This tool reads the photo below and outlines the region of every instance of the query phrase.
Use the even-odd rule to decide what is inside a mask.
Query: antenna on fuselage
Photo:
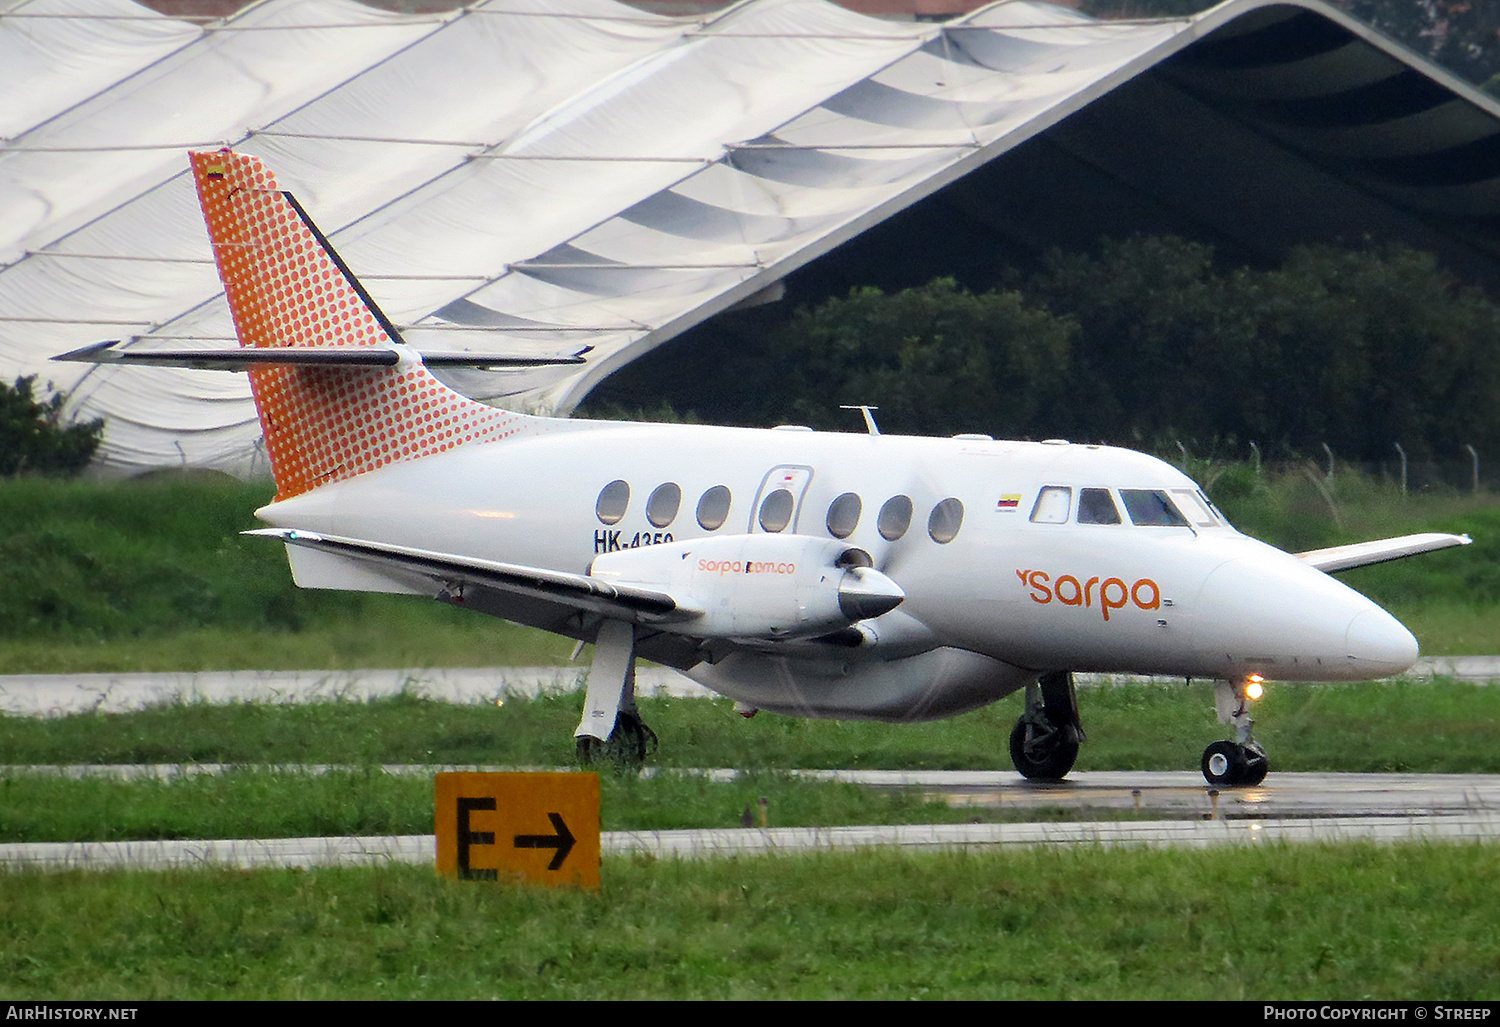
[[[840,409],[857,410],[862,413],[869,435],[876,436],[881,434],[873,416],[873,411],[878,410],[878,406],[860,405],[840,405]]]

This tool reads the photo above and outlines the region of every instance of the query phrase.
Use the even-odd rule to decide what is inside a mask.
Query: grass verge
[[[166,780],[71,779],[50,775],[0,772],[0,843],[401,835],[433,833],[433,779],[431,775],[392,775],[373,769],[316,773],[246,768],[219,775],[184,776]],[[758,825],[764,799],[767,826],[784,827],[1079,820],[1089,815],[1060,808],[1037,810],[955,809],[913,791],[868,789],[850,784],[801,780],[776,771],[745,774],[734,782],[714,782],[701,775],[663,774],[650,779],[601,774],[601,829],[638,831],[740,827],[747,812]]]
[[[180,703],[127,713],[38,718],[0,715],[0,759],[11,764],[132,763],[308,763],[370,765],[403,763],[570,766],[582,698],[579,693],[557,693],[490,704],[457,705],[406,695],[363,701],[332,701],[297,705]],[[1356,684],[1272,684],[1255,710],[1257,738],[1269,749],[1274,770],[1370,772],[1383,771],[1500,773],[1500,689],[1440,679],[1431,682],[1391,681]],[[653,764],[666,767],[894,769],[1011,769],[1007,740],[1022,703],[1017,694],[989,707],[950,720],[911,724],[813,720],[762,713],[749,720],[734,715],[730,701],[717,699],[643,699],[641,712],[662,740]],[[1196,769],[1204,745],[1224,734],[1214,715],[1210,684],[1131,683],[1084,689],[1079,700],[1089,740],[1080,753],[1078,770]]]
[[[1428,844],[1248,847],[1182,852],[1093,848],[956,853],[862,852],[690,862],[608,859],[600,894],[449,882],[425,868],[20,874],[0,875],[0,997],[32,999],[947,999],[1145,999],[1492,1000],[1500,995],[1500,939],[1493,927],[1494,846]]]

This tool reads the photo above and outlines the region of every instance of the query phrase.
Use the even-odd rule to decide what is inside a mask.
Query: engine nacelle
[[[671,594],[681,605],[697,612],[699,616],[672,626],[672,631],[703,638],[787,639],[817,636],[887,612],[901,603],[906,594],[893,580],[873,568],[869,554],[842,542],[797,535],[745,534],[683,541],[603,554],[594,559],[589,574],[602,580],[658,588]]]

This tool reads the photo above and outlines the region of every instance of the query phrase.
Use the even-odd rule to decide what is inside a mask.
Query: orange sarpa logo
[[[1116,577],[1101,579],[1095,575],[1083,581],[1071,574],[1065,574],[1052,581],[1048,573],[1038,570],[1019,570],[1015,571],[1023,585],[1030,590],[1030,599],[1039,604],[1049,604],[1055,600],[1064,605],[1092,608],[1097,600],[1105,621],[1109,620],[1112,611],[1123,609],[1129,602],[1143,610],[1156,610],[1161,604],[1159,585],[1151,578],[1142,578],[1129,585],[1123,579]]]

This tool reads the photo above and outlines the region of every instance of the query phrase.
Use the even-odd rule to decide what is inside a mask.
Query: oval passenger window
[[[601,522],[607,525],[617,524],[624,516],[629,503],[630,487],[624,480],[615,480],[606,485],[601,491],[596,504],[596,515]]]
[[[731,492],[726,486],[717,485],[704,492],[697,506],[696,517],[700,526],[706,530],[713,531],[721,527],[728,518],[731,502]]]
[[[905,534],[910,524],[913,507],[909,496],[899,495],[888,500],[881,508],[877,521],[877,528],[882,537],[890,541],[895,541]]]
[[[792,495],[787,489],[777,489],[766,496],[761,505],[758,517],[761,529],[769,533],[782,532],[790,522],[795,503]]]
[[[648,499],[646,511],[648,520],[654,527],[663,528],[671,524],[678,512],[681,500],[681,489],[677,484],[668,482],[659,486],[653,491]]]
[[[833,501],[828,510],[826,521],[827,529],[832,536],[841,539],[848,538],[857,527],[862,511],[862,501],[858,495],[852,492],[842,494]]]
[[[944,544],[952,541],[958,533],[962,524],[964,510],[961,501],[955,498],[946,498],[934,507],[929,518],[928,529],[929,535],[934,541]]]

